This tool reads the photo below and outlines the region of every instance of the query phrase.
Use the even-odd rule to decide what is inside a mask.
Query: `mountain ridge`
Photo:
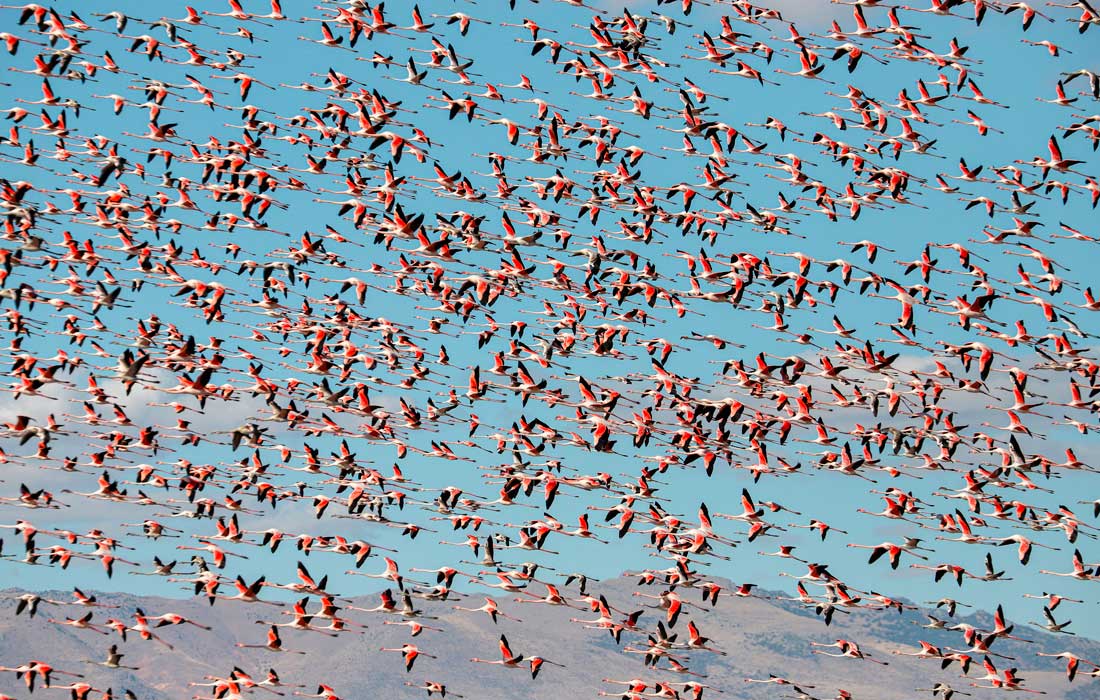
[[[55,649],[48,661],[60,669],[83,673],[96,688],[130,689],[142,700],[188,700],[207,689],[189,684],[226,676],[237,665],[258,679],[274,667],[285,684],[302,684],[307,693],[323,682],[345,699],[386,692],[388,698],[421,697],[423,691],[403,684],[442,681],[451,694],[488,699],[539,698],[568,693],[577,697],[594,696],[593,687],[617,695],[624,687],[602,683],[602,679],[664,681],[695,680],[747,700],[776,696],[774,684],[746,683],[745,678],[767,679],[770,673],[789,678],[812,697],[832,698],[841,687],[860,699],[903,700],[914,697],[911,689],[942,681],[966,692],[986,693],[967,686],[983,673],[977,653],[969,680],[960,678],[956,664],[944,672],[937,660],[918,660],[891,652],[914,652],[922,639],[945,650],[963,646],[961,633],[921,628],[927,610],[838,612],[827,627],[811,608],[775,597],[779,592],[763,591],[756,597],[723,596],[713,608],[687,587],[678,589],[690,604],[667,633],[686,640],[688,622],[692,620],[713,647],[727,653],[690,652],[687,667],[703,677],[672,672],[663,660],[657,670],[644,667],[640,654],[624,653],[645,643],[644,635],[624,631],[619,645],[604,630],[592,629],[577,641],[568,618],[593,619],[597,616],[575,601],[576,588],[562,591],[573,607],[560,611],[549,605],[516,603],[513,596],[494,596],[502,611],[523,621],[522,625],[502,617],[495,626],[486,614],[452,610],[459,601],[414,600],[425,624],[447,632],[426,631],[410,640],[408,627],[382,623],[402,621],[400,616],[341,611],[351,621],[368,625],[331,639],[318,633],[281,629],[284,649],[308,651],[308,655],[237,648],[236,643],[261,644],[267,628],[256,621],[289,622],[288,609],[219,601],[211,608],[203,598],[182,599],[89,591],[103,607],[92,608],[95,623],[113,616],[130,624],[133,610],[140,607],[152,615],[174,612],[212,627],[210,633],[186,624],[155,629],[173,649],[129,635],[127,640],[47,623],[46,618],[80,617],[85,607],[41,605],[34,624],[13,612],[20,589],[7,589],[0,604],[0,651],[6,659],[22,659],[24,649]],[[1064,661],[1034,656],[1068,650],[1088,660],[1100,659],[1100,641],[1044,633],[1015,620],[1014,634],[1034,642],[998,639],[990,651],[1017,659],[991,658],[1000,671],[1016,666],[1027,687],[1042,690],[1052,699],[1083,700],[1100,688],[1083,667],[1074,684],[1065,683]],[[622,577],[590,585],[589,594],[603,594],[620,611],[644,610],[638,625],[651,632],[666,614],[632,593],[642,592],[634,579]],[[500,652],[486,644],[506,634],[516,654],[541,655],[567,668],[545,667],[534,681],[526,670],[475,668],[469,657],[496,659]],[[889,665],[808,654],[812,643],[829,644],[840,638],[855,640],[866,654]],[[438,658],[421,657],[407,674],[398,655],[379,652],[380,647],[398,647],[407,641]],[[102,660],[106,648],[115,642],[124,656],[122,663],[140,670],[110,670],[84,662]],[[982,610],[965,616],[960,610],[954,619],[940,613],[939,619],[990,629],[993,617]],[[24,699],[25,691],[10,673],[0,675],[0,690]],[[375,607],[378,594],[339,599],[340,606]],[[485,596],[465,596],[462,605],[476,608]],[[40,592],[44,599],[67,593]]]

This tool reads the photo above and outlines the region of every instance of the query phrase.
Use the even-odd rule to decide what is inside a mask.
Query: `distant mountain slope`
[[[318,683],[331,684],[344,699],[421,697],[423,691],[404,686],[404,682],[441,681],[451,693],[489,700],[592,697],[603,679],[701,680],[735,698],[778,697],[788,690],[772,684],[746,683],[744,679],[780,675],[796,681],[815,697],[832,698],[840,687],[868,700],[910,700],[918,695],[912,691],[942,680],[982,698],[996,692],[973,689],[954,667],[941,672],[938,662],[894,655],[892,650],[913,651],[921,638],[942,648],[962,645],[960,633],[919,628],[923,614],[862,611],[836,615],[829,628],[809,610],[785,601],[723,597],[716,608],[688,610],[672,630],[685,639],[690,618],[725,656],[703,651],[690,653],[690,670],[706,675],[705,679],[644,667],[641,655],[623,651],[644,638],[624,632],[620,646],[603,630],[588,630],[579,645],[570,618],[595,619],[588,610],[514,603],[510,597],[497,598],[503,610],[523,620],[523,625],[502,618],[495,627],[485,614],[454,611],[451,602],[416,601],[444,632],[426,631],[411,641],[407,627],[383,624],[401,617],[350,611],[347,618],[368,624],[368,629],[334,638],[311,632],[282,630],[285,648],[309,651],[307,656],[235,647],[235,642],[260,643],[267,629],[256,620],[288,621],[284,608],[219,601],[212,612],[204,599],[182,600],[103,593],[98,601],[118,608],[95,609],[98,623],[113,617],[130,622],[137,606],[152,614],[175,612],[213,625],[210,633],[185,624],[157,630],[175,649],[129,635],[128,641],[46,623],[46,619],[79,616],[84,608],[42,605],[34,621],[14,615],[16,591],[7,591],[0,605],[0,657],[12,662],[38,657],[62,669],[81,671],[96,688],[132,689],[141,700],[186,700],[210,690],[187,684],[202,683],[207,676],[224,676],[236,665],[258,677],[274,666],[285,683],[303,684],[312,693]],[[992,650],[1018,660],[993,659],[999,669],[1017,666],[1028,687],[1045,691],[1051,700],[1083,700],[1100,697],[1100,681],[1082,673],[1072,685],[1066,682],[1061,660],[1037,658],[1035,652],[1072,651],[1085,659],[1100,659],[1100,642],[1030,630],[1018,622],[1016,634],[1035,641],[996,640]],[[500,632],[507,635],[515,653],[544,655],[567,668],[545,667],[537,680],[525,671],[475,665],[469,657],[499,658],[494,641]],[[830,643],[839,638],[851,639],[872,657],[888,662],[890,666],[810,654],[810,642]],[[640,609],[645,599],[634,597],[635,582],[619,579],[598,584],[613,606],[626,611]],[[399,655],[378,652],[381,646],[397,647],[409,640],[437,658],[421,658],[406,675]],[[141,670],[111,670],[84,662],[102,660],[106,648],[117,641],[125,655],[123,663]],[[28,695],[11,673],[0,674],[0,690],[22,699]],[[640,625],[652,630],[665,613],[647,608]],[[981,614],[952,620],[989,628],[990,616]],[[377,597],[352,599],[360,607],[375,607]],[[699,601],[699,593],[681,588],[685,599]],[[473,597],[462,604],[476,608],[482,599]],[[971,676],[985,674],[977,663]],[[609,693],[623,688],[602,684]],[[43,597],[67,598],[58,592]]]

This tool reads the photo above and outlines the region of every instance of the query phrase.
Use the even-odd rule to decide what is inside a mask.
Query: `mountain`
[[[458,612],[452,605],[479,606],[484,598],[473,595],[461,601],[419,601],[429,624],[447,632],[426,631],[410,640],[408,627],[382,624],[402,619],[393,615],[347,612],[347,618],[367,624],[367,629],[333,638],[306,631],[282,630],[284,648],[309,652],[304,655],[237,648],[235,643],[262,643],[267,629],[258,620],[286,622],[286,607],[219,601],[212,609],[204,599],[174,599],[101,592],[98,602],[115,607],[95,610],[96,623],[114,617],[132,624],[132,613],[138,606],[151,615],[174,612],[211,626],[210,632],[186,624],[156,630],[174,649],[129,634],[127,640],[48,623],[47,618],[79,617],[86,608],[42,604],[35,620],[13,614],[19,590],[9,589],[0,603],[0,657],[15,663],[37,657],[61,669],[82,672],[96,688],[132,689],[141,700],[187,700],[211,689],[187,685],[226,675],[237,665],[259,678],[274,666],[285,683],[303,684],[311,694],[321,682],[332,686],[342,698],[421,698],[424,691],[405,686],[405,682],[441,681],[451,693],[487,700],[596,697],[598,689],[617,694],[623,687],[602,683],[600,679],[699,680],[724,691],[726,696],[753,700],[792,694],[789,687],[745,682],[774,674],[794,680],[814,697],[833,698],[838,687],[869,700],[910,700],[938,680],[981,698],[997,692],[972,689],[955,666],[942,672],[937,661],[894,655],[892,650],[913,651],[921,638],[942,648],[962,645],[961,633],[919,628],[925,621],[922,611],[897,612],[858,610],[836,615],[828,628],[812,610],[763,592],[773,599],[722,597],[717,607],[689,608],[670,631],[686,639],[688,619],[693,620],[714,647],[728,653],[690,652],[690,668],[706,679],[643,666],[642,655],[623,651],[644,638],[624,632],[619,646],[605,630],[585,629],[569,618],[596,619],[588,609],[514,603],[514,596],[496,598],[502,609],[523,622],[501,619],[495,626],[485,613]],[[1071,651],[1086,659],[1100,660],[1100,642],[1047,633],[1018,624],[1015,633],[1033,643],[998,638],[991,650],[1017,660],[993,659],[999,670],[1017,666],[1027,688],[1045,691],[1050,700],[1087,700],[1100,694],[1100,681],[1082,672],[1073,684],[1067,683],[1062,660],[1035,657],[1035,652]],[[470,657],[499,658],[496,639],[506,633],[515,654],[543,656],[566,667],[546,666],[534,681],[527,671],[470,663]],[[635,581],[623,578],[592,585],[616,608],[630,612],[655,601],[635,596],[633,592],[658,593],[657,587],[638,587]],[[840,637],[857,642],[865,653],[890,665],[811,654],[810,642],[831,643]],[[399,654],[380,653],[380,646],[396,647],[409,640],[437,659],[420,657],[411,673],[405,673]],[[85,662],[103,660],[106,648],[117,641],[125,655],[122,663],[140,670],[111,670]],[[0,674],[0,690],[23,700],[29,695],[12,673]],[[992,619],[985,613],[950,620],[989,629]],[[639,624],[653,630],[664,612],[647,608]],[[378,597],[348,599],[358,607],[375,607]],[[685,600],[701,604],[699,592],[680,588]],[[66,601],[70,595],[55,591],[42,596]],[[979,663],[971,669],[971,677],[985,675]]]

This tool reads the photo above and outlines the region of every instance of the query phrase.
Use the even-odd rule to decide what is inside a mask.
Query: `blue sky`
[[[1039,603],[1021,599],[1021,594],[1050,590],[1091,601],[1089,584],[1038,576],[1039,568],[1067,571],[1071,546],[1050,534],[1040,540],[1061,547],[1061,552],[1036,551],[1028,568],[1018,566],[1009,547],[994,552],[999,567],[1008,569],[1013,581],[955,589],[954,584],[933,585],[930,573],[865,566],[865,552],[844,547],[846,542],[871,544],[913,533],[913,529],[855,513],[856,508],[879,511],[883,501],[867,491],[872,486],[856,479],[818,471],[784,479],[772,478],[752,485],[747,472],[721,467],[709,479],[697,469],[676,471],[658,479],[665,508],[692,518],[700,501],[706,501],[712,512],[737,512],[737,496],[746,485],[758,500],[776,500],[805,515],[798,517],[780,514],[775,522],[804,524],[809,517],[821,518],[851,534],[822,543],[803,529],[781,532],[778,538],[739,545],[728,562],[712,561],[707,572],[771,588],[790,589],[789,582],[777,576],[778,570],[801,575],[802,568],[794,563],[782,567],[775,559],[755,555],[758,550],[773,551],[779,543],[797,545],[799,554],[830,563],[830,570],[855,587],[926,602],[948,594],[981,607],[1003,601],[1010,616],[1021,620],[1038,619]],[[1026,35],[1020,31],[1018,16],[989,15],[979,32],[971,22],[905,13],[901,16],[936,37],[925,41],[937,51],[943,52],[953,36],[983,62],[974,64],[971,72],[988,97],[1012,106],[1008,110],[950,99],[951,110],[926,110],[929,117],[945,126],[916,128],[935,134],[937,158],[905,158],[898,164],[929,180],[937,173],[958,174],[957,162],[961,156],[970,166],[985,165],[987,174],[992,166],[1045,153],[1047,137],[1070,122],[1075,111],[1041,103],[1035,97],[1053,97],[1053,85],[1062,71],[1097,65],[1100,49],[1093,36],[1095,28],[1079,39],[1073,25],[1063,22],[1048,24],[1039,19]],[[793,129],[809,134],[820,131],[861,144],[866,134],[852,130],[838,134],[825,120],[799,116],[799,112],[818,112],[845,106],[845,101],[822,94],[827,89],[842,92],[849,81],[884,102],[892,102],[902,86],[913,96],[918,76],[929,83],[937,77],[927,66],[891,61],[886,67],[865,59],[852,77],[845,74],[843,61],[830,62],[823,77],[839,82],[837,86],[772,74],[770,69],[779,66],[792,71],[797,65],[797,54],[777,54],[768,71],[759,59],[753,61],[769,79],[780,79],[781,85],[760,86],[750,80],[708,73],[705,64],[679,58],[685,45],[697,53],[698,41],[687,37],[706,28],[714,35],[718,9],[698,5],[685,26],[668,38],[655,26],[649,31],[663,37],[659,55],[682,66],[666,73],[671,76],[686,75],[703,88],[727,97],[728,101],[707,101],[717,119],[734,125],[755,141],[767,140],[769,152],[796,152],[813,163],[806,171],[833,184],[846,182],[842,167],[825,161],[811,144],[779,141],[775,133],[741,126],[747,122],[760,123],[770,114],[781,118]],[[473,171],[489,172],[489,163],[470,154],[494,150],[524,157],[524,152],[507,147],[502,126],[458,119],[449,122],[444,111],[423,108],[430,90],[380,79],[385,70],[357,61],[351,52],[328,49],[295,38],[299,35],[320,36],[316,24],[256,28],[256,35],[269,43],[235,42],[240,50],[265,56],[249,62],[249,73],[270,84],[320,83],[329,67],[344,73],[370,90],[375,88],[417,113],[397,117],[412,120],[432,138],[431,156],[424,165],[411,163],[408,154],[400,165],[400,173],[432,178],[431,161],[439,161],[448,173],[461,168],[480,187],[491,188],[492,180],[473,176]],[[858,221],[830,223],[819,216],[807,216],[791,228],[803,238],[781,238],[744,227],[728,229],[709,250],[714,258],[744,250],[762,256],[770,251],[801,251],[824,260],[841,256],[861,265],[867,262],[862,253],[838,248],[837,242],[871,239],[897,252],[881,253],[876,272],[888,267],[882,260],[910,260],[918,257],[925,243],[946,243],[980,237],[983,225],[1011,226],[1011,219],[1001,214],[991,222],[977,209],[967,212],[955,196],[912,189],[913,199],[929,209],[865,209]],[[476,59],[470,74],[480,84],[469,91],[480,93],[486,81],[499,85],[516,83],[523,72],[571,119],[602,112],[604,105],[569,94],[589,92],[589,84],[562,75],[544,59],[545,51],[532,58],[529,44],[512,41],[527,36],[524,30],[474,23],[467,37],[460,37],[454,26],[443,30],[444,43],[452,42],[460,55]],[[770,315],[701,305],[704,315],[677,319],[670,313],[661,313],[662,326],[634,330],[638,337],[662,337],[674,340],[694,330],[726,336],[746,345],[749,350],[719,352],[699,343],[673,353],[667,369],[686,376],[711,375],[720,361],[737,355],[749,362],[758,350],[783,356],[815,350],[777,341],[774,334],[749,324],[769,325]],[[319,234],[327,224],[349,236],[351,223],[337,217],[334,206],[316,204],[312,199],[343,197],[281,190],[276,195],[290,206],[284,211],[273,208],[266,218],[272,229],[290,232],[294,238],[284,239],[237,229],[235,233],[186,231],[175,240],[189,251],[195,247],[216,261],[225,242],[236,242],[258,260],[270,249],[292,243],[304,228]],[[290,532],[308,531],[317,534],[350,533],[384,546],[400,546],[402,567],[434,567],[455,559],[456,549],[435,544],[438,539],[459,540],[463,535],[443,531],[445,523],[428,523],[416,514],[419,523],[439,528],[440,534],[424,533],[414,542],[397,539],[396,532],[348,520],[313,520],[308,511],[308,503],[279,505],[278,526]],[[625,543],[612,546],[553,537],[547,547],[564,551],[562,555],[504,555],[512,562],[536,557],[557,568],[583,570],[602,578],[645,567],[664,568],[668,563],[647,556],[642,535],[630,535]],[[898,303],[842,291],[835,308],[791,315],[791,321],[829,329],[829,318],[836,313],[863,338],[885,337],[888,331],[875,323],[895,318]],[[147,513],[133,506],[113,506],[106,514],[102,503],[81,502],[74,496],[61,496],[75,506],[67,513],[28,513],[8,507],[1,517],[5,523],[26,516],[40,526],[65,527],[77,531],[122,522],[135,522]],[[146,285],[139,297],[123,292],[132,307],[102,314],[111,329],[131,326],[126,316],[145,316],[152,311],[202,340],[209,334],[192,311],[167,305],[170,291]],[[496,488],[483,482],[482,473],[463,462],[447,463],[411,454],[401,465],[410,478],[435,485],[451,483],[488,498],[494,498]],[[73,123],[80,134],[101,134],[133,146],[148,147],[121,135],[121,131],[144,132],[144,115],[130,106],[118,117],[111,114],[106,101],[95,100]],[[560,3],[544,2],[511,12],[472,4],[452,5],[479,17],[517,23],[524,15],[561,31],[571,23],[587,24],[589,13],[565,8]],[[223,140],[239,137],[239,132],[225,123],[239,121],[236,111],[209,111],[194,105],[184,105],[184,114],[166,113],[161,122],[177,122],[180,133],[197,142],[214,135]],[[738,174],[736,205],[773,206],[779,191],[791,199],[799,192],[766,176],[774,171],[749,165],[731,165],[729,170]],[[536,369],[536,378],[576,373],[591,377],[608,377],[650,371],[642,347],[624,348],[637,358],[618,362],[592,357],[572,357],[565,368]],[[1066,206],[1054,199],[1039,199],[1031,213],[1052,231],[1060,220],[1093,234],[1096,218],[1084,195],[1077,191]],[[434,196],[428,187],[406,189],[402,202],[407,211],[421,211],[430,222],[435,213],[466,209],[487,215],[485,229],[499,232],[499,213],[487,205],[467,204]],[[82,588],[126,590],[159,595],[182,594],[156,578],[118,575],[110,582],[92,562],[76,562]],[[703,160],[678,157],[665,151],[665,161],[647,156],[640,165],[646,183],[667,186],[680,181],[698,181]],[[286,89],[270,90],[257,85],[248,101],[285,118],[325,104],[312,93]],[[637,474],[638,456],[599,455],[561,446],[561,459],[584,473]],[[1038,421],[1031,425],[1048,436],[1046,442],[1028,441],[1024,447],[1056,458],[1066,446],[1075,448],[1079,457],[1088,462],[1093,452],[1093,438]],[[275,556],[259,556],[259,551],[240,549],[252,558],[234,563],[235,569],[247,578],[267,573],[270,580],[291,580],[296,553],[287,546]],[[673,225],[657,227],[667,237],[650,249],[604,237],[615,246],[642,251],[660,264],[663,273],[685,272],[683,263],[659,254],[680,249],[696,251],[699,239],[683,239]],[[17,586],[38,589],[70,587],[74,576],[43,567],[26,567],[2,560],[0,574]],[[1056,490],[1056,495],[1035,495],[1034,501],[1050,508],[1063,501],[1083,514],[1089,509],[1073,502],[1096,494],[1092,474],[1076,474],[1043,485]],[[544,408],[532,403],[524,410],[511,398],[505,403],[480,403],[474,408],[484,426],[506,427],[522,409],[529,417],[571,414],[569,407]],[[424,300],[372,291],[367,294],[366,312],[409,323],[432,312],[414,308]],[[143,57],[125,52],[123,41],[115,38],[105,42],[123,68],[180,84],[191,69],[146,61]],[[1090,244],[1064,241],[1043,248],[1074,269],[1066,276],[1088,285],[1090,271],[1100,258]],[[479,363],[486,367],[486,356],[466,337],[423,340],[432,354],[443,341],[455,367],[447,379],[464,382],[468,366]],[[8,496],[21,479],[30,484],[70,484],[75,491],[94,488],[93,474],[59,475],[17,466],[1,485]],[[794,20],[803,35],[824,29],[831,12],[838,12],[844,27],[852,26],[849,10],[814,4],[809,11],[795,3],[787,3],[786,17]],[[656,153],[663,146],[680,147],[678,135],[653,129],[654,124],[629,115],[615,114],[627,131],[644,135],[640,142]],[[971,247],[990,260],[982,265],[995,277],[1014,281],[1017,263],[1034,270],[1036,265],[991,246]],[[429,42],[421,36],[412,45],[405,39],[380,36],[359,46],[359,57],[376,50],[402,63],[408,47],[424,48]],[[938,542],[934,561],[957,561],[979,572],[986,548]],[[947,318],[919,312],[918,325],[933,332],[921,340],[930,344],[936,339],[960,343],[973,337],[947,324]],[[195,422],[210,431],[230,429],[263,404],[244,401],[232,407],[240,415],[227,416],[220,407]],[[374,262],[393,268],[398,253],[383,251],[367,242],[360,248],[341,247],[340,253],[363,268]],[[961,421],[976,429],[980,421],[1004,423],[1002,412],[983,410],[987,397],[958,401]],[[958,488],[958,474],[939,473],[898,485],[926,498],[937,487]],[[286,163],[295,168],[306,167],[302,151],[265,136],[272,163]],[[1038,309],[1003,302],[994,315],[1004,320],[1024,318],[1030,328],[1045,328]],[[11,98],[38,99],[38,77],[11,72],[7,92]],[[184,8],[158,4],[116,2],[113,7],[153,21],[153,10],[179,18]],[[352,449],[384,471],[396,456],[392,446],[362,443]],[[615,230],[616,212],[605,212],[596,227],[583,223],[574,225],[574,246],[583,246],[602,229]],[[243,456],[212,446],[185,454],[160,458],[169,461],[182,455],[194,462],[232,462]],[[64,187],[61,179],[2,162],[0,173],[11,180],[25,179]],[[979,138],[973,128],[949,123],[953,119],[963,119],[970,106],[1002,133]],[[594,500],[586,498],[560,498],[552,513],[571,526],[577,514]],[[79,94],[116,92],[138,99],[139,93],[126,90],[127,78],[103,76],[103,84],[83,87]],[[127,558],[174,557],[173,549],[183,540],[169,540],[143,545]],[[489,109],[502,112],[527,126],[534,126],[531,104],[489,104]],[[1077,633],[1086,634],[1100,622],[1095,604],[1072,611]],[[1073,53],[1054,60],[1043,49],[1018,42],[1022,38],[1048,38],[1071,49]],[[1061,140],[1067,156],[1087,160],[1086,173],[1097,161],[1085,142],[1079,138]],[[503,302],[495,315],[504,324],[521,311],[538,311],[538,305],[525,299]],[[375,581],[337,576],[333,588],[347,595],[376,589]],[[314,571],[342,572],[349,562],[326,554],[313,554],[307,562]],[[548,177],[554,169],[514,163],[508,165],[511,180],[521,182],[525,176]],[[198,77],[211,88],[228,92],[217,100],[236,107],[240,104],[232,82],[208,79],[205,72]],[[771,456],[807,462],[813,458],[796,454],[799,449],[814,451],[815,446],[790,443],[784,449],[772,445]],[[933,279],[938,288],[956,295],[966,292],[964,277],[940,275]],[[642,85],[643,94],[664,106],[677,107],[677,97],[653,85]],[[166,413],[132,401],[127,405],[131,416],[164,422]],[[220,45],[226,38],[217,36],[212,29],[198,28],[187,33],[199,46]],[[466,426],[443,427],[438,435],[414,437],[413,444],[426,448],[428,438],[461,439]],[[544,260],[550,253],[571,264],[580,261],[558,252],[534,248],[523,250],[526,260]],[[388,2],[387,17],[400,25],[409,22],[406,3]],[[516,524],[517,518],[538,517],[540,510],[514,509],[499,514],[499,520]],[[271,515],[261,517],[241,516],[242,527],[261,530],[274,524]],[[56,225],[53,236],[67,229],[80,239],[99,233],[86,226]],[[45,337],[27,342],[28,347],[49,352],[56,348],[57,337]],[[184,527],[187,533],[209,532],[210,523],[180,525],[180,519],[165,519],[169,525]],[[469,450],[465,453],[491,466],[509,458]],[[38,411],[79,409],[79,404],[30,403]],[[57,451],[66,454],[92,449],[69,437]],[[1090,539],[1079,543],[1089,562],[1100,558],[1100,551]],[[267,373],[283,380],[296,373],[267,361]],[[581,29],[554,37],[586,44],[590,37]],[[950,251],[938,251],[941,266],[958,269],[957,257]],[[26,66],[31,47],[25,46],[16,58],[6,57],[9,66]],[[74,8],[91,24],[94,19],[83,4],[57,3],[56,9]],[[461,256],[478,265],[495,266],[494,255]],[[318,13],[287,1],[284,9],[290,16]],[[564,172],[593,169],[591,161],[560,164]],[[901,362],[918,369],[926,368],[925,357],[905,355]],[[791,259],[771,257],[774,267],[783,270],[797,269]],[[229,314],[231,321],[245,325],[251,320],[239,307]],[[314,296],[335,291],[332,285],[317,284],[308,291]],[[316,277],[343,277],[315,265],[310,272]],[[1007,202],[1007,193],[986,186],[980,191]],[[51,139],[43,135],[33,137],[39,149],[52,148]],[[310,440],[326,454],[338,441]],[[4,415],[26,412],[23,407],[6,401]],[[375,391],[393,406],[399,394],[385,390]],[[332,179],[305,178],[314,186],[333,187]],[[372,557],[363,571],[381,570],[381,560]],[[1023,363],[1031,361],[1026,352],[1004,350]],[[278,437],[297,447],[302,443],[300,434]],[[786,26],[775,22],[770,29],[777,36],[786,36]],[[226,284],[241,285],[246,278],[221,275]],[[199,215],[180,213],[178,217],[194,224],[202,221]],[[1083,329],[1090,330],[1085,311],[1074,316]],[[883,11],[867,11],[869,21],[883,22]],[[789,43],[761,36],[775,47],[790,50]],[[1081,301],[1080,292],[1072,289],[1064,296],[1075,303]],[[161,173],[160,163],[150,164],[151,182]],[[1085,113],[1095,112],[1095,102],[1082,98]],[[147,33],[132,22],[126,34],[135,35]],[[171,168],[180,176],[191,168],[178,163]],[[615,94],[627,95],[630,86],[620,82]],[[460,86],[443,85],[454,96],[464,91]],[[251,3],[248,8],[266,13],[266,5]],[[388,75],[403,78],[403,69],[393,67]],[[722,532],[737,533],[737,527],[725,522]],[[889,134],[898,133],[898,120],[891,119]],[[58,93],[71,87],[55,81],[54,88]],[[838,416],[835,426],[848,426],[849,420]],[[51,200],[64,204],[65,195],[50,195]],[[670,284],[686,290],[686,278]],[[572,382],[560,380],[556,383],[573,391]],[[936,501],[934,512],[945,510],[944,501]],[[11,550],[16,539],[6,535],[7,548]],[[442,74],[435,71],[430,78],[434,86]],[[993,532],[1011,534],[1010,530],[994,526]],[[625,449],[630,444],[624,435],[618,444]],[[930,538],[937,533],[927,529],[919,534]],[[902,270],[894,267],[890,273],[900,279]],[[296,307],[301,300],[293,298],[286,305]],[[378,150],[379,162],[385,161],[384,149]],[[241,335],[244,328],[232,328],[231,333]],[[284,359],[291,364],[301,359],[293,356]],[[232,32],[232,22],[219,25]],[[451,3],[439,13],[452,12]],[[151,183],[140,189],[156,191]],[[199,205],[211,208],[208,198]],[[824,276],[817,267],[813,277]],[[97,247],[109,242],[99,238]],[[735,153],[730,160],[744,159]],[[148,33],[160,36],[160,29]]]

